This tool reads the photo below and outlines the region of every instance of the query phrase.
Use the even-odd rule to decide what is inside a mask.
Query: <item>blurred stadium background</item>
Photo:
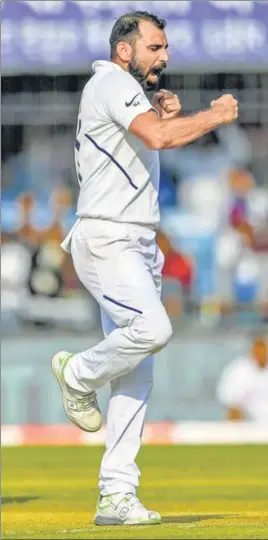
[[[161,186],[160,193],[161,219],[158,241],[166,257],[163,280],[163,300],[172,319],[174,337],[168,347],[158,355],[155,372],[155,384],[148,412],[144,438],[148,443],[194,442],[268,442],[268,423],[244,422],[238,424],[227,420],[227,410],[219,400],[217,389],[223,370],[241,354],[249,355],[253,331],[267,338],[268,301],[268,4],[260,1],[141,1],[101,2],[61,1],[1,1],[2,22],[2,227],[1,274],[2,323],[2,444],[59,443],[103,443],[105,430],[89,437],[69,424],[62,409],[59,392],[50,371],[50,357],[61,348],[72,351],[85,349],[98,340],[101,334],[98,307],[76,279],[71,260],[60,248],[60,242],[74,221],[78,186],[74,166],[73,150],[77,111],[82,88],[92,73],[91,64],[94,59],[108,59],[108,37],[115,19],[123,13],[137,9],[151,11],[166,18],[171,57],[168,69],[162,80],[162,86],[179,94],[185,114],[209,107],[209,102],[224,93],[232,93],[240,102],[240,116],[237,124],[219,129],[183,149],[161,152]],[[109,390],[105,387],[100,393],[100,404],[105,413]]]

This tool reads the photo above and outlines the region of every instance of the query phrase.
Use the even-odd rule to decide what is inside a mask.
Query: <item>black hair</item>
[[[111,50],[110,55],[111,59],[115,57],[116,52],[116,48],[117,44],[121,41],[126,41],[132,43],[133,39],[139,35],[139,25],[140,21],[149,21],[153,24],[158,28],[162,30],[165,28],[166,24],[165,20],[155,15],[149,13],[145,11],[137,11],[128,13],[120,17],[115,23],[112,29],[109,41]]]

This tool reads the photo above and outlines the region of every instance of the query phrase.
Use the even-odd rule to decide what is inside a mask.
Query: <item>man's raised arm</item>
[[[193,115],[168,119],[162,119],[153,111],[149,111],[136,117],[129,126],[129,131],[133,134],[142,139],[144,143],[148,148],[157,150],[181,147],[197,139],[201,136],[223,124],[229,124],[238,118],[238,102],[232,95],[227,94],[212,102],[209,110],[203,111]]]

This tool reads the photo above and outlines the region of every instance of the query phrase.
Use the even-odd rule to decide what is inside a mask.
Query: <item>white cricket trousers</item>
[[[99,388],[111,381],[111,394],[109,402],[107,420],[106,451],[103,458],[100,472],[99,485],[102,496],[118,492],[130,492],[135,493],[140,473],[135,461],[140,445],[148,399],[152,388],[153,380],[153,354],[163,348],[170,339],[172,332],[171,324],[160,298],[161,286],[161,274],[164,258],[155,241],[155,232],[146,227],[85,218],[78,223],[73,232],[71,242],[71,252],[75,270],[79,279],[96,300],[101,308],[102,323],[105,339],[92,348],[73,356],[65,369],[65,378],[68,385],[81,392],[88,392]]]

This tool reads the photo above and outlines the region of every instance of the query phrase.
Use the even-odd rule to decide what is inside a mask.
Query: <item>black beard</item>
[[[155,90],[158,88],[159,84],[159,79],[154,83],[147,80],[147,76],[149,75],[149,71],[147,74],[142,73],[142,71],[140,71],[138,67],[136,67],[131,63],[129,63],[128,69],[131,75],[137,80],[144,90],[149,91]]]

